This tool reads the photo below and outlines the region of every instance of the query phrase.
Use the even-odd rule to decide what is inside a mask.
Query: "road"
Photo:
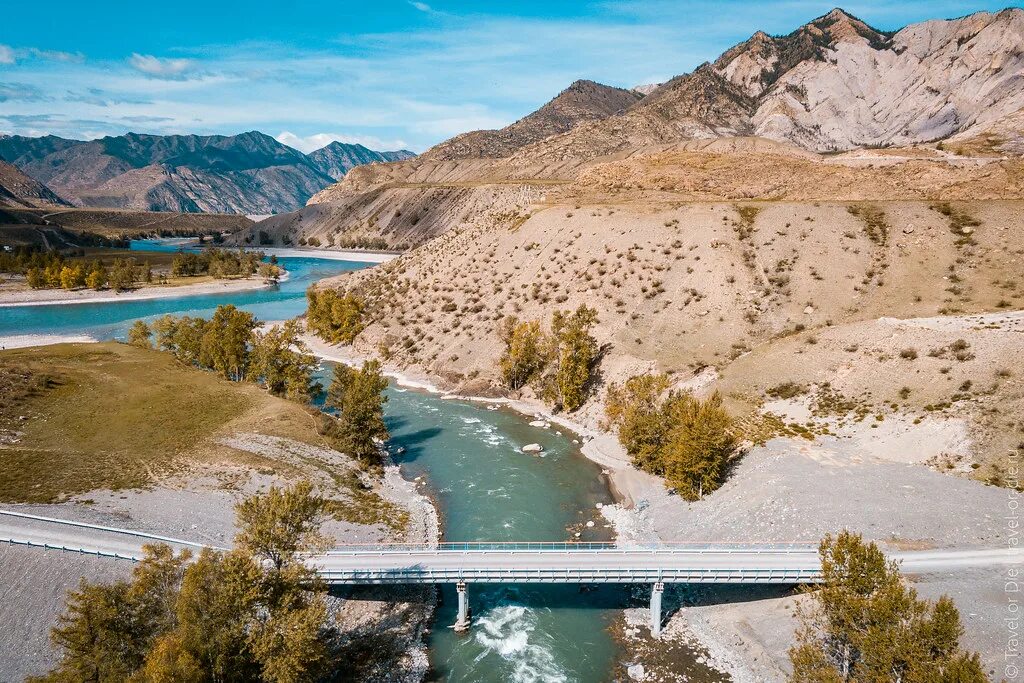
[[[418,547],[382,546],[378,548],[338,549],[308,559],[328,582],[344,584],[383,583],[434,583],[464,581],[481,583],[649,583],[656,582],[793,583],[814,582],[821,574],[816,548],[812,545],[759,545],[711,544],[701,546],[685,545],[650,548],[590,548],[575,546],[448,549],[434,550]],[[66,552],[80,552],[132,559],[141,558],[146,543],[166,543],[175,548],[197,550],[203,545],[184,540],[0,510],[0,542],[51,547]],[[978,567],[1024,564],[1024,551],[970,549],[903,552],[890,554],[906,573],[948,572]]]

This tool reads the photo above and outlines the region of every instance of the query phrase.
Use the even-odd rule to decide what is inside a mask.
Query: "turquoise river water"
[[[516,413],[393,386],[388,389],[387,420],[394,447],[405,447],[398,464],[407,480],[422,476],[442,518],[443,541],[563,541],[579,530],[583,539],[604,540],[611,536],[595,506],[612,500],[597,466],[583,457],[569,434],[532,427]],[[442,586],[442,599],[429,642],[434,681],[606,681],[623,672],[616,664],[618,650],[607,629],[627,593],[613,586],[585,591],[578,586],[469,586],[474,622],[470,633],[458,636],[448,627],[455,622],[455,587]],[[305,312],[305,289],[316,280],[368,264],[313,258],[281,257],[280,261],[290,278],[273,289],[218,295],[190,296],[158,300],[0,308],[0,336],[26,334],[87,334],[101,340],[123,338],[131,322],[166,314],[207,316],[220,304],[230,303],[252,312],[261,320],[283,320]],[[133,249],[178,249],[178,244],[162,241],[139,241]],[[531,442],[544,445],[543,457],[523,454],[519,448]]]

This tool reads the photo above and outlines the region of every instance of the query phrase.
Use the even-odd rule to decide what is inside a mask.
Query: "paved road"
[[[523,582],[580,582],[647,583],[656,582],[802,583],[817,580],[820,570],[815,546],[723,546],[681,546],[653,549],[501,549],[439,550],[394,548],[334,550],[309,560],[331,583],[390,583],[470,581],[500,583]],[[143,544],[162,542],[179,549],[199,549],[201,544],[131,531],[9,512],[0,510],[0,542],[53,546],[69,552],[82,552],[134,559],[141,557]],[[1024,563],[1024,551],[970,549],[895,553],[890,556],[899,561],[905,573],[949,572],[969,568]]]

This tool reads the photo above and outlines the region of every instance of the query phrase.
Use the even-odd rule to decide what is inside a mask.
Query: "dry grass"
[[[221,444],[221,440],[237,434],[260,434],[325,448],[315,428],[320,415],[300,405],[271,396],[255,385],[228,382],[213,374],[181,365],[171,355],[115,343],[61,345],[0,351],[0,502],[53,502],[95,489],[113,490],[145,487],[203,464],[275,474],[287,479],[306,477],[320,482],[324,492],[338,494],[331,510],[338,518],[366,523],[381,522],[400,527],[405,517],[349,470],[340,471],[336,463],[305,457],[271,457],[240,451]]]

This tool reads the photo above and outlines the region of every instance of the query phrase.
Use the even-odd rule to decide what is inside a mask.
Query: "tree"
[[[152,349],[151,336],[151,329],[145,322],[138,320],[133,323],[128,332],[128,343],[139,348]]]
[[[800,606],[797,615],[800,621],[796,645],[788,652],[794,669],[790,680],[801,683],[898,681],[902,683],[980,683],[987,680],[977,654],[964,651],[958,643],[963,631],[956,607],[946,595],[934,603],[919,599],[915,589],[904,586],[896,563],[888,561],[874,543],[865,543],[860,535],[844,531],[836,537],[826,536],[819,546],[824,586],[811,594],[809,604]]]
[[[324,598],[325,588],[298,553],[324,549],[325,541],[318,531],[324,504],[307,482],[248,498],[236,508],[241,531],[231,552],[204,549],[193,563],[187,551],[176,556],[168,546],[146,546],[146,557],[134,568],[131,580],[107,585],[82,583],[79,590],[70,592],[66,611],[53,631],[53,640],[63,653],[57,668],[41,680],[64,683],[68,681],[178,683],[273,681],[279,683],[319,680],[328,666],[328,643],[335,639]]]
[[[127,291],[135,288],[138,280],[134,259],[120,259],[115,259],[107,279],[109,285],[117,292]]]
[[[605,401],[605,412],[608,426],[617,426],[619,440],[638,468],[659,475],[665,474],[661,459],[663,446],[668,432],[669,424],[662,407],[662,394],[669,388],[669,380],[666,374],[646,374],[632,377],[621,386],[613,384],[608,388]]]
[[[129,584],[122,581],[110,585],[90,584],[83,579],[77,590],[69,591],[65,613],[61,615],[51,633],[53,644],[64,653],[57,668],[50,675],[42,680],[61,681],[65,680],[101,683],[123,681],[141,664],[144,651],[134,637],[133,625],[125,622],[125,617],[131,614],[128,599]]]
[[[618,439],[639,469],[661,476],[683,497],[689,500],[697,500],[719,487],[724,479],[727,464],[735,449],[735,438],[732,434],[732,421],[722,405],[722,398],[717,392],[704,401],[686,392],[671,392],[662,397],[670,384],[666,375],[648,375],[633,376],[623,385],[611,384],[606,397],[606,415],[608,426],[618,427]]]
[[[383,393],[387,386],[387,380],[382,375],[378,361],[372,360],[364,363],[361,369],[357,370],[343,364],[335,364],[332,380],[328,390],[326,405],[338,411],[337,420],[332,423],[328,435],[337,441],[339,449],[365,463],[376,463],[379,459],[380,452],[375,440],[385,440],[389,438],[389,433],[383,419],[383,407],[388,399]]]
[[[48,285],[45,272],[42,268],[35,267],[27,269],[26,273],[26,280],[30,288],[35,289],[39,289],[46,288]]]
[[[577,310],[570,314],[557,310],[552,316],[549,359],[541,391],[550,403],[568,412],[574,411],[586,401],[586,389],[598,356],[599,349],[596,340],[589,332],[597,321],[597,311],[582,304]]]
[[[81,265],[70,266],[69,264],[62,267],[60,276],[62,289],[71,290],[83,287],[86,283],[86,273]]]
[[[108,279],[108,274],[106,269],[99,260],[94,260],[90,266],[88,274],[86,278],[86,286],[95,290],[100,290],[107,285]]]
[[[174,608],[180,583],[190,556],[187,551],[176,557],[168,546],[146,545],[144,558],[134,569],[132,582],[120,581],[110,584],[90,584],[83,580],[78,590],[69,592],[66,612],[60,616],[51,634],[53,642],[64,653],[60,663],[47,679],[55,681],[67,680],[105,682],[124,681],[143,664],[147,653],[158,635],[175,624]]]
[[[257,271],[260,277],[275,283],[280,279],[282,273],[282,269],[274,263],[262,263]]]
[[[722,406],[721,396],[717,392],[704,401],[687,392],[675,392],[668,397],[664,410],[669,427],[662,451],[662,464],[667,482],[683,497],[689,500],[699,500],[706,494],[718,488],[724,479],[726,465],[735,447],[735,439],[731,433],[732,421]]]
[[[513,391],[521,388],[538,376],[546,364],[545,349],[546,343],[538,321],[519,321],[510,315],[503,320],[499,332],[506,348],[499,362],[502,378],[506,386]]]
[[[329,342],[336,344],[350,344],[366,326],[363,319],[365,306],[361,298],[349,293],[341,295],[336,290],[328,289],[320,291],[310,287],[307,291],[308,306],[307,311],[307,319],[310,329]]]
[[[227,379],[238,382],[245,377],[249,355],[249,345],[253,331],[258,325],[256,318],[250,313],[238,309],[231,304],[218,306],[213,316],[203,327],[199,357],[200,365],[214,370]]]
[[[325,539],[319,532],[325,508],[325,501],[314,493],[312,484],[307,481],[302,481],[289,488],[272,487],[265,493],[251,496],[235,506],[236,520],[240,529],[235,541],[238,547],[248,552],[258,560],[269,562],[278,572],[295,565],[297,553],[324,550]]]
[[[247,378],[251,381],[263,383],[271,394],[306,403],[323,388],[313,379],[318,363],[316,358],[301,339],[299,323],[292,319],[281,325],[275,325],[265,332],[254,331]]]

